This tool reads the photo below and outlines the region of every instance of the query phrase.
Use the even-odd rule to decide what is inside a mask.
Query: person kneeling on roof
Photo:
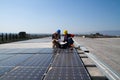
[[[52,47],[55,48],[59,48],[60,46],[59,41],[61,38],[61,34],[60,36],[61,30],[58,29],[55,33],[52,34],[52,45],[53,43]]]
[[[66,42],[66,46],[70,48],[72,50],[74,46],[73,45],[74,42],[72,38],[74,37],[74,34],[69,34],[67,30],[64,30],[64,34],[63,32],[64,36],[64,38],[63,42]]]

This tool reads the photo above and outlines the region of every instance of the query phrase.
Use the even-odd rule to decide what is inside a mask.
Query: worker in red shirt
[[[64,34],[63,32],[64,36],[64,38],[63,42],[66,42],[66,46],[70,48],[72,50],[74,46],[73,44],[74,42],[72,38],[74,37],[74,34],[69,34],[67,30],[64,30]]]

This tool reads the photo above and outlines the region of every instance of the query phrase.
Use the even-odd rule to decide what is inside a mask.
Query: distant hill
[[[97,31],[100,33],[104,35],[109,35],[116,36],[120,36],[120,30],[116,31]]]
[[[114,30],[112,31],[95,31],[91,32],[79,33],[82,34],[89,34],[87,35],[92,34],[99,33],[104,35],[115,36],[120,36],[120,30]]]

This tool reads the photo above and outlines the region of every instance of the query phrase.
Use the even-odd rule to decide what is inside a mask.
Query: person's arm
[[[65,38],[64,37],[63,42],[65,42]]]

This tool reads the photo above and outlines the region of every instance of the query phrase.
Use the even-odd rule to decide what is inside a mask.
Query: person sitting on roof
[[[73,48],[73,44],[74,42],[72,38],[74,37],[74,34],[68,34],[68,31],[66,30],[64,30],[64,34],[63,32],[64,36],[64,38],[63,42],[67,42],[66,45],[66,46],[71,48],[72,51]]]
[[[59,48],[60,46],[59,41],[61,38],[61,33],[60,35],[61,31],[61,30],[58,29],[55,33],[52,34],[52,45],[53,43],[52,47],[55,48]]]

